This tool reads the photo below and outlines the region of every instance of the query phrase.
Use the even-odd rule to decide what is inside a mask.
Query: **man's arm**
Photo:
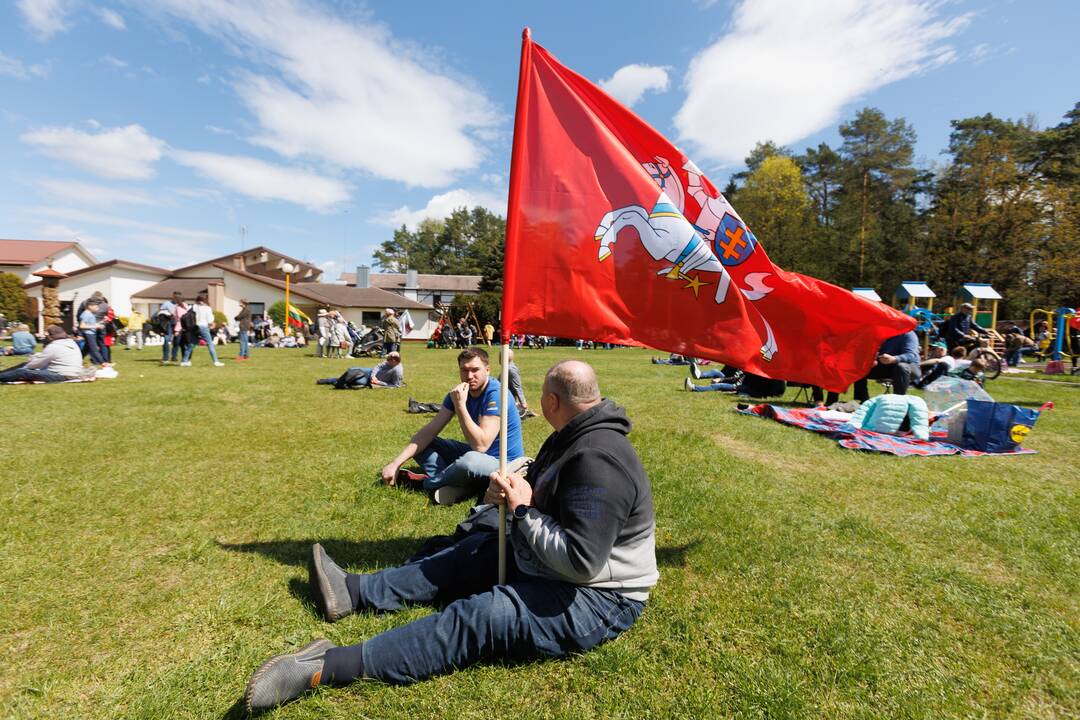
[[[427,447],[449,422],[453,417],[453,412],[445,408],[441,408],[434,418],[430,421],[417,432],[399,454],[387,465],[383,468],[381,476],[384,482],[388,483],[392,482],[399,468],[420,450]]]
[[[461,383],[450,390],[449,396],[466,442],[474,450],[480,452],[486,452],[491,446],[498,434],[500,421],[499,415],[481,415],[479,423],[475,422],[468,413],[467,402],[469,389],[467,383]]]
[[[50,346],[46,346],[41,352],[33,354],[25,364],[25,369],[47,369],[51,361],[56,353],[55,349],[50,350]]]

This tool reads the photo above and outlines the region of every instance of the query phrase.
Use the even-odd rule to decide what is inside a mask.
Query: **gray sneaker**
[[[452,505],[476,495],[476,491],[470,489],[465,487],[445,485],[436,489],[433,494],[433,500],[436,505]]]
[[[697,363],[691,361],[690,366],[690,373],[694,379],[701,379],[701,373]]]
[[[326,651],[336,646],[328,640],[319,639],[291,653],[274,656],[262,664],[254,673],[246,686],[244,694],[244,704],[249,713],[264,711],[296,698],[319,685],[324,665],[324,659]]]
[[[354,612],[346,581],[346,573],[335,563],[329,557],[321,544],[317,543],[312,546],[312,552],[309,576],[309,583],[317,605],[329,622],[334,622]]]

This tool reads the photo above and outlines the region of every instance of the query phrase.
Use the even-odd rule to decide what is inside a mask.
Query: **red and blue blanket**
[[[894,435],[854,428],[842,421],[821,417],[821,410],[817,408],[786,408],[769,404],[759,404],[737,412],[772,419],[784,424],[822,434],[837,439],[840,445],[845,448],[891,454],[903,457],[920,456],[959,455],[971,457],[1004,454],[1035,454],[1034,450],[1020,448],[1010,453],[987,453],[961,447],[945,441],[945,433],[932,432],[929,440],[924,441],[907,434]]]

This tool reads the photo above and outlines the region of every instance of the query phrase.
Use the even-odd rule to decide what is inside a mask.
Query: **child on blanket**
[[[897,434],[909,428],[913,436],[921,440],[929,440],[929,411],[925,402],[921,397],[909,395],[882,394],[863,402],[848,422],[852,427],[890,434]]]

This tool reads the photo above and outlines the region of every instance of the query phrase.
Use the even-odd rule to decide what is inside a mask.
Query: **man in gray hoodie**
[[[0,383],[33,382],[43,382],[47,383],[62,382],[81,376],[83,370],[82,355],[76,343],[68,337],[65,331],[60,326],[50,325],[45,332],[48,342],[43,351],[35,354],[25,363],[0,372]]]
[[[594,370],[583,362],[570,360],[557,363],[546,374],[541,401],[543,415],[556,431],[546,440],[525,477],[493,473],[485,500],[493,505],[506,504],[513,522],[509,540],[514,554],[508,563],[506,584],[498,584],[497,532],[471,532],[445,549],[402,566],[370,574],[349,574],[336,565],[318,543],[312,549],[310,582],[318,607],[331,623],[360,610],[390,612],[415,603],[437,603],[443,610],[350,646],[337,647],[327,640],[317,640],[294,652],[270,658],[255,671],[244,693],[248,711],[264,710],[297,697],[321,684],[343,685],[364,677],[402,685],[453,671],[484,660],[550,658],[585,651],[626,631],[642,613],[650,590],[658,580],[655,552],[655,524],[649,480],[628,438],[630,423],[621,407],[601,398]]]

